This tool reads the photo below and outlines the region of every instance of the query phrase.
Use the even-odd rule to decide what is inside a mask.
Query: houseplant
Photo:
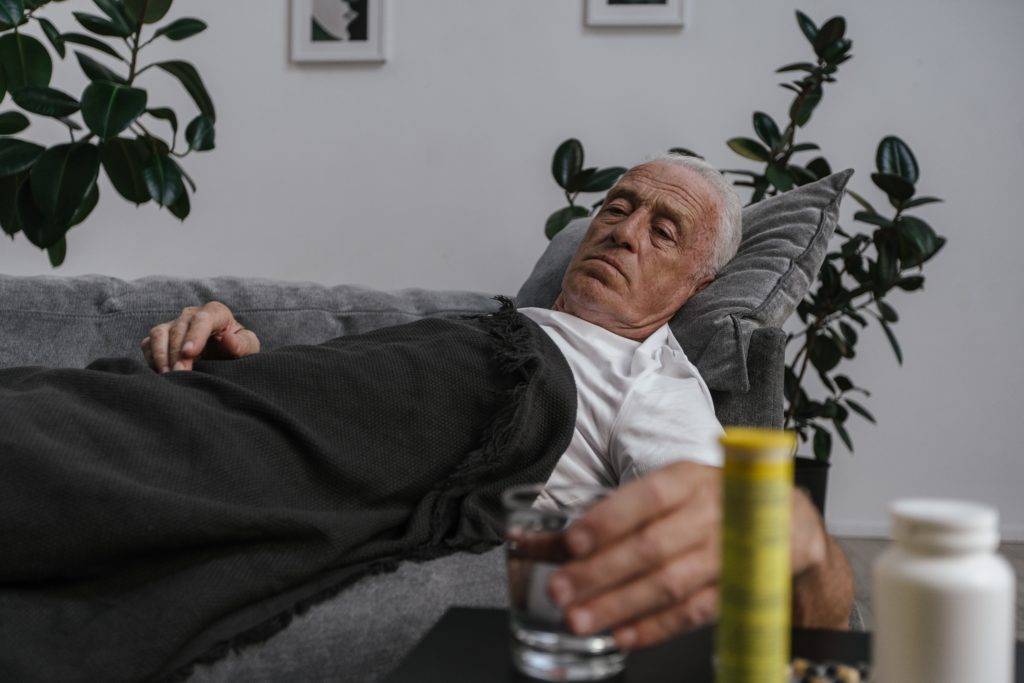
[[[142,64],[143,49],[155,40],[181,41],[206,29],[205,23],[196,18],[180,18],[155,27],[166,16],[173,0],[93,0],[101,15],[77,10],[72,14],[85,32],[61,31],[43,15],[50,0],[0,0],[0,103],[9,95],[16,109],[0,112],[0,226],[12,239],[20,231],[32,244],[46,251],[54,268],[63,262],[67,249],[66,232],[86,219],[99,201],[98,177],[101,167],[120,196],[138,205],[152,200],[183,221],[190,213],[189,187],[193,193],[197,186],[177,161],[190,153],[214,149],[215,107],[197,70],[188,61],[172,60]],[[181,148],[178,144],[178,116],[172,108],[153,105],[139,79],[146,72],[163,72],[178,80],[197,105],[198,112],[187,125]],[[54,59],[44,43],[27,32],[37,27],[61,61],[72,52],[89,82],[77,98],[50,86]],[[30,126],[30,121],[23,111],[66,127],[70,141],[46,147],[16,136]],[[150,132],[157,124],[170,130],[169,139]]]
[[[909,146],[897,136],[885,136],[874,149],[875,171],[869,177],[892,209],[878,208],[853,190],[846,191],[861,209],[854,214],[855,228],[837,227],[835,245],[826,255],[815,284],[796,310],[801,328],[789,334],[785,380],[785,426],[796,431],[802,443],[810,442],[814,458],[797,458],[797,482],[809,488],[819,507],[824,508],[827,468],[833,445],[833,432],[852,452],[853,444],[845,424],[852,413],[872,422],[876,419],[862,403],[870,392],[854,384],[847,373],[838,371],[843,362],[854,358],[860,332],[873,320],[884,334],[900,364],[904,356],[892,328],[899,318],[889,295],[898,290],[912,292],[924,286],[923,265],[940,251],[946,240],[911,210],[942,200],[917,194],[920,168]],[[756,170],[727,169],[722,172],[738,176],[735,185],[751,190],[750,204],[824,177],[833,172],[825,157],[818,155],[805,162],[796,162],[795,155],[821,150],[817,143],[796,141],[797,135],[809,122],[828,85],[834,83],[840,66],[852,57],[844,17],[833,17],[818,27],[806,14],[796,11],[797,24],[814,51],[814,60],[784,65],[776,73],[798,73],[801,77],[779,85],[795,93],[782,129],[768,113],[756,111],[751,118],[755,137],[733,137],[725,143],[735,153],[762,166]],[[552,172],[570,204],[549,216],[544,231],[551,238],[573,218],[589,215],[590,209],[576,204],[581,193],[606,191],[625,170],[621,167],[583,168],[583,147],[577,140],[566,140],[555,151]],[[699,156],[684,147],[669,150]],[[812,375],[821,385],[813,386]]]

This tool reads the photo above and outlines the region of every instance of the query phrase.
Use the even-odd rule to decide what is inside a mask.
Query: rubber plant
[[[189,189],[194,193],[197,186],[177,161],[191,153],[212,150],[215,144],[215,107],[195,66],[180,59],[143,64],[144,49],[157,40],[182,41],[204,31],[207,25],[197,18],[182,18],[162,23],[173,0],[93,0],[99,13],[76,11],[72,13],[82,31],[61,31],[44,15],[50,0],[0,0],[0,106],[8,96],[14,108],[0,112],[0,226],[12,239],[19,231],[34,245],[47,252],[53,268],[63,263],[67,250],[66,232],[86,219],[99,202],[98,175],[102,168],[118,195],[137,205],[152,201],[183,221],[190,212]],[[180,147],[178,114],[170,108],[153,104],[141,77],[160,72],[177,80],[194,102],[198,111],[185,128]],[[51,86],[55,54],[60,60],[71,59],[71,53],[89,82],[77,97]],[[69,141],[47,147],[19,136],[34,122],[27,114],[66,127]],[[36,27],[50,46],[28,33]],[[157,125],[170,136],[156,135]]]
[[[870,393],[840,370],[844,362],[854,358],[861,331],[872,321],[881,329],[900,365],[904,355],[892,328],[899,318],[890,296],[895,291],[915,292],[924,286],[923,266],[947,243],[924,219],[910,211],[942,200],[917,194],[921,169],[911,149],[899,136],[884,136],[874,149],[875,170],[869,178],[892,210],[877,207],[852,189],[845,191],[861,208],[853,214],[855,228],[840,227],[809,294],[796,307],[800,328],[789,334],[785,380],[785,426],[798,432],[802,442],[810,442],[816,459],[828,461],[833,447],[833,432],[852,452],[853,443],[845,424],[852,413],[874,423],[875,418],[862,402]],[[763,165],[757,169],[723,169],[723,173],[739,176],[734,185],[750,189],[750,204],[828,176],[832,171],[829,162],[818,152],[808,162],[796,161],[795,155],[821,151],[818,143],[797,140],[823,98],[826,85],[835,83],[839,66],[852,57],[845,19],[838,15],[817,26],[806,14],[796,11],[797,24],[813,50],[814,59],[781,66],[776,73],[798,73],[799,77],[779,85],[795,93],[781,128],[771,115],[757,110],[751,118],[755,137],[733,137],[725,144],[743,158]],[[601,204],[600,198],[588,208],[576,204],[580,192],[604,192],[626,169],[617,166],[601,170],[583,168],[583,145],[572,138],[559,145],[553,158],[553,175],[570,203],[549,216],[544,231],[550,239],[575,218],[588,215]],[[700,157],[686,148],[676,147],[669,150]]]

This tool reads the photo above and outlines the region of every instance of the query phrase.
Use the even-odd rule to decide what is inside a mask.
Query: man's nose
[[[639,240],[645,229],[646,213],[643,211],[634,211],[624,220],[616,224],[608,236],[614,245],[626,248],[630,251],[635,252],[639,244]]]

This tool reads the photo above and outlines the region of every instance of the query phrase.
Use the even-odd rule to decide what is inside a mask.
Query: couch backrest
[[[221,277],[192,279],[152,276],[130,281],[98,275],[71,277],[40,276],[18,277],[0,275],[0,368],[31,365],[82,367],[98,357],[119,356],[142,358],[139,343],[153,325],[178,317],[182,309],[216,299],[231,308],[241,323],[257,332],[265,349],[295,343],[319,343],[338,336],[359,333],[428,316],[452,316],[496,310],[498,303],[485,293],[415,289],[385,292],[345,284],[331,287],[309,282],[290,282],[256,278]]]

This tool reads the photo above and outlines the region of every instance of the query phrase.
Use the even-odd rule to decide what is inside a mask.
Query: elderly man
[[[634,167],[611,189],[565,274],[562,290],[552,310],[525,308],[518,311],[538,324],[559,348],[572,370],[579,400],[572,440],[548,479],[548,485],[581,483],[622,486],[573,526],[566,537],[574,559],[551,577],[549,589],[555,601],[566,609],[569,625],[580,635],[611,628],[618,643],[625,649],[647,646],[715,618],[719,567],[720,455],[714,441],[721,432],[708,390],[667,325],[686,300],[707,285],[736,252],[740,238],[740,201],[728,182],[714,169],[696,158],[671,155]],[[852,603],[852,578],[847,562],[806,495],[798,491],[793,495],[792,550],[794,623],[806,626],[844,628]],[[239,358],[259,352],[257,335],[243,328],[222,304],[186,309],[179,319],[154,327],[141,343],[147,359],[158,372],[189,370],[200,357]],[[543,493],[539,505],[554,504]]]

